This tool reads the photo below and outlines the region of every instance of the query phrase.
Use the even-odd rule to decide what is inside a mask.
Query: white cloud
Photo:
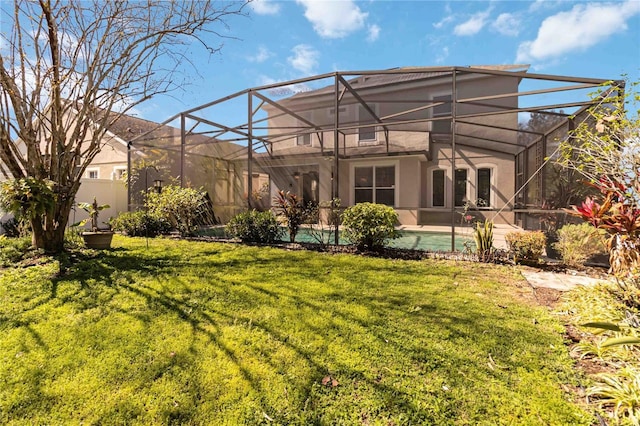
[[[327,38],[341,38],[364,27],[368,13],[362,11],[352,0],[334,1],[306,0],[295,0],[305,8],[305,16],[313,25],[314,30],[322,37]]]
[[[501,13],[492,24],[492,28],[499,32],[500,34],[508,36],[518,36],[521,26],[521,21],[519,17],[514,14],[506,13]]]
[[[434,28],[439,29],[443,27],[445,25],[453,21],[455,18],[454,14],[453,14],[450,6],[447,2],[447,4],[445,4],[445,15],[441,20],[436,23],[432,24]]]
[[[249,4],[255,13],[262,15],[272,15],[277,14],[280,10],[280,5],[269,0],[252,0]]]
[[[479,12],[473,15],[473,16],[463,23],[455,26],[454,30],[454,34],[460,36],[469,36],[474,35],[481,31],[486,24],[490,13],[490,11],[485,11],[483,12]]]
[[[312,74],[315,69],[318,65],[319,52],[309,45],[299,44],[292,49],[293,55],[287,58],[287,62],[295,69],[306,75]]]
[[[436,56],[435,61],[437,64],[441,64],[445,62],[449,55],[449,48],[446,46],[444,46],[441,50],[441,52],[437,55]]]
[[[248,57],[247,60],[251,62],[261,63],[266,61],[266,60],[275,55],[270,50],[263,46],[259,46],[258,51],[256,54]]]
[[[535,40],[522,42],[518,49],[516,62],[525,62],[555,58],[575,50],[584,50],[596,44],[617,32],[625,31],[628,27],[626,21],[630,19],[636,14],[640,13],[640,3],[635,0],[630,0],[624,3],[605,3],[577,4],[569,12],[561,12],[547,18],[542,22]]]
[[[258,81],[260,86],[265,85],[269,85],[274,84],[278,82],[277,80],[271,77],[261,74],[260,76],[259,74]]]
[[[434,28],[439,29],[443,27],[445,25],[453,21],[454,20],[454,16],[452,15],[448,15],[444,17],[441,20],[436,23],[432,24]]]
[[[375,24],[368,26],[368,32],[367,41],[372,42],[376,41],[379,37],[380,33],[381,30],[379,26]]]
[[[563,4],[562,0],[558,1],[548,0],[537,0],[530,4],[528,11],[531,12],[536,12],[549,9],[555,8]]]

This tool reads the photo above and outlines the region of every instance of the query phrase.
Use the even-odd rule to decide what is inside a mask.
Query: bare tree
[[[34,246],[54,253],[63,249],[64,231],[83,173],[99,151],[106,131],[120,116],[153,96],[179,89],[184,81],[183,64],[193,65],[188,52],[195,48],[204,48],[212,54],[220,50],[227,19],[234,15],[242,15],[245,2],[232,1],[152,0],[139,1],[117,0],[15,0],[13,5],[4,4],[2,10],[3,31],[0,35],[0,174],[17,179],[32,178],[53,183],[55,206],[44,214],[31,219]]]

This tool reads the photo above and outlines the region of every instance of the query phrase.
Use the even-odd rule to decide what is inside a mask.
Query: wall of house
[[[519,80],[514,77],[467,74],[457,78],[457,116],[462,117],[456,128],[456,169],[467,169],[467,200],[473,204],[478,197],[477,192],[478,168],[491,168],[491,194],[490,207],[473,212],[479,218],[492,217],[505,206],[506,211],[495,217],[496,222],[513,222],[510,200],[514,192],[515,173],[514,156],[508,152],[517,142],[517,133],[502,128],[517,129],[517,113],[502,113],[505,109],[518,107],[517,96],[494,99],[473,99],[502,94],[517,93]],[[433,124],[428,122],[388,126],[389,144],[404,151],[431,151],[432,161],[421,155],[385,156],[341,160],[339,174],[339,195],[343,208],[354,204],[354,166],[396,165],[396,193],[395,206],[402,224],[451,224],[452,193],[454,174],[451,165],[450,137],[442,136],[447,123],[438,130],[439,138],[431,147],[429,142]],[[379,117],[388,116],[428,105],[437,97],[451,95],[452,80],[448,77],[440,80],[405,82],[387,86],[359,89],[359,95],[369,103]],[[364,124],[376,125],[374,121],[350,93],[346,91],[339,109],[339,123],[346,136],[339,136],[341,153],[352,154],[362,147],[386,143],[384,133],[378,125],[375,140],[361,142],[357,129],[349,128]],[[288,107],[315,124],[324,128],[331,128],[336,120],[332,93],[297,96],[284,101]],[[280,112],[269,106],[269,135],[285,134],[273,147],[273,153],[286,159],[303,141],[293,133],[310,131],[307,124],[286,114],[276,117]],[[431,206],[432,169],[446,169],[445,207]],[[305,152],[321,152],[321,143],[326,151],[332,151],[334,146],[333,130],[318,133],[310,133],[310,146],[304,146]],[[433,118],[433,108],[397,115],[396,120],[412,120]],[[330,189],[331,182],[320,174],[320,181]],[[283,164],[292,165],[301,159],[282,160]],[[479,117],[463,117],[480,113],[492,113]],[[310,161],[326,163],[310,156]],[[473,123],[482,123],[493,127],[478,126]],[[358,89],[358,82],[352,82],[353,87]]]
[[[269,159],[266,155],[256,157],[254,165],[253,172],[263,174],[269,176],[271,200],[276,195],[278,190],[289,191],[297,195],[302,194],[302,180],[300,176],[305,173],[318,173],[318,198],[320,202],[331,200],[331,174],[333,162],[311,157],[307,158],[299,157],[287,159]]]
[[[434,83],[416,82],[399,84],[386,87],[360,89],[359,94],[375,111],[379,117],[395,114],[427,105],[436,97],[450,95],[452,90],[451,80],[447,78]],[[341,101],[339,123],[346,136],[340,136],[339,146],[348,148],[386,143],[384,132],[380,126],[376,126],[375,140],[360,141],[358,129],[352,128],[362,124],[376,124],[372,117],[362,109],[356,99],[347,92]],[[513,77],[468,75],[457,78],[457,98],[461,100],[507,93],[518,93],[518,79]],[[323,128],[332,128],[335,120],[332,95],[304,97],[284,101],[288,107],[315,124]],[[270,106],[268,110],[272,116],[268,121],[270,135],[279,134],[285,135],[272,145],[274,152],[299,146],[300,140],[292,133],[301,132],[310,132],[308,125],[286,114],[274,118],[280,111]],[[397,125],[388,125],[390,144],[413,150],[427,150],[432,123],[426,122]],[[503,129],[476,126],[472,124],[458,123],[456,130],[461,143],[475,138],[494,139],[515,143],[517,134]],[[486,105],[473,105],[469,103],[457,103],[457,114],[461,116],[468,114],[504,111],[503,107],[516,108],[518,103],[517,96],[477,101]],[[470,123],[486,123],[498,127],[517,128],[517,113],[502,113],[463,119]],[[319,151],[322,145],[325,150],[334,150],[334,135],[333,130],[314,132],[310,134],[311,146]],[[429,108],[394,117],[394,120],[411,120],[431,118],[433,109]]]
[[[486,218],[492,219],[497,223],[514,223],[514,216],[512,212],[515,183],[515,156],[508,154],[503,154],[470,147],[461,147],[456,150],[455,169],[467,169],[467,188],[466,199],[470,202],[471,214],[475,219],[482,220]],[[423,183],[421,193],[419,223],[438,225],[451,223],[452,189],[454,175],[451,168],[451,146],[444,144],[434,144],[433,160],[421,163],[422,167],[419,174]],[[479,168],[491,168],[491,196],[490,205],[485,207],[477,206],[477,172]],[[432,202],[432,172],[435,168],[445,170],[445,207],[433,207]],[[462,218],[462,208],[455,209],[460,212],[459,218]]]
[[[438,143],[434,145],[433,159],[429,161],[423,156],[398,156],[341,160],[339,166],[339,197],[344,208],[354,204],[354,171],[355,167],[384,166],[394,165],[396,172],[396,188],[394,208],[398,213],[401,225],[417,225],[426,224],[439,225],[451,223],[451,215],[453,175],[451,171],[451,146]],[[459,147],[456,151],[456,169],[467,169],[467,188],[466,199],[474,204],[477,197],[477,169],[482,168],[491,168],[491,198],[489,207],[474,210],[472,214],[476,219],[493,218],[498,223],[513,223],[512,203],[508,202],[514,194],[514,176],[515,172],[514,157],[509,154],[502,154],[471,147]],[[331,201],[333,162],[316,157],[303,157],[289,158],[284,157],[256,168],[262,173],[270,174],[271,182],[270,199],[281,189],[301,194],[301,182],[294,177],[296,173],[301,174],[311,171],[318,171],[319,179],[319,201]],[[431,205],[432,183],[432,173],[434,169],[445,169],[445,207],[435,207]],[[506,209],[494,218],[497,212],[506,205]]]
[[[119,179],[122,175],[122,171],[126,171],[127,167],[127,148],[118,141],[113,139],[109,138],[103,146],[101,150],[96,156],[84,173],[84,178],[89,178],[91,171],[97,171],[98,175],[97,179]]]

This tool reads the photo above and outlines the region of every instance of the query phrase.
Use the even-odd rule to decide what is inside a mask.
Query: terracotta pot
[[[106,249],[110,248],[114,232],[110,231],[97,231],[93,232],[83,232],[82,234],[85,244],[86,248],[101,249]]]

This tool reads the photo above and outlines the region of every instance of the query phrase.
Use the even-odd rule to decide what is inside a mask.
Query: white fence
[[[98,227],[106,227],[105,223],[112,217],[116,217],[119,213],[127,211],[127,189],[125,183],[121,180],[97,179],[82,179],[80,187],[76,197],[75,208],[70,212],[69,225],[73,224],[88,218],[88,213],[77,206],[77,203],[84,202],[92,203],[95,197],[99,205],[108,204],[110,207],[101,211],[98,218]],[[0,211],[0,221],[5,221],[12,216]],[[90,227],[90,223],[86,223],[85,227]],[[0,234],[4,233],[0,225]]]
[[[116,217],[119,213],[127,211],[127,189],[125,183],[121,180],[97,179],[82,179],[80,187],[76,196],[76,204],[83,202],[92,203],[95,197],[99,205],[108,204],[109,208],[100,211],[98,219],[98,227],[106,227],[105,223],[112,217]],[[70,212],[69,223],[70,225],[88,218],[88,214],[78,206]],[[90,227],[90,223],[87,223],[86,227]]]

